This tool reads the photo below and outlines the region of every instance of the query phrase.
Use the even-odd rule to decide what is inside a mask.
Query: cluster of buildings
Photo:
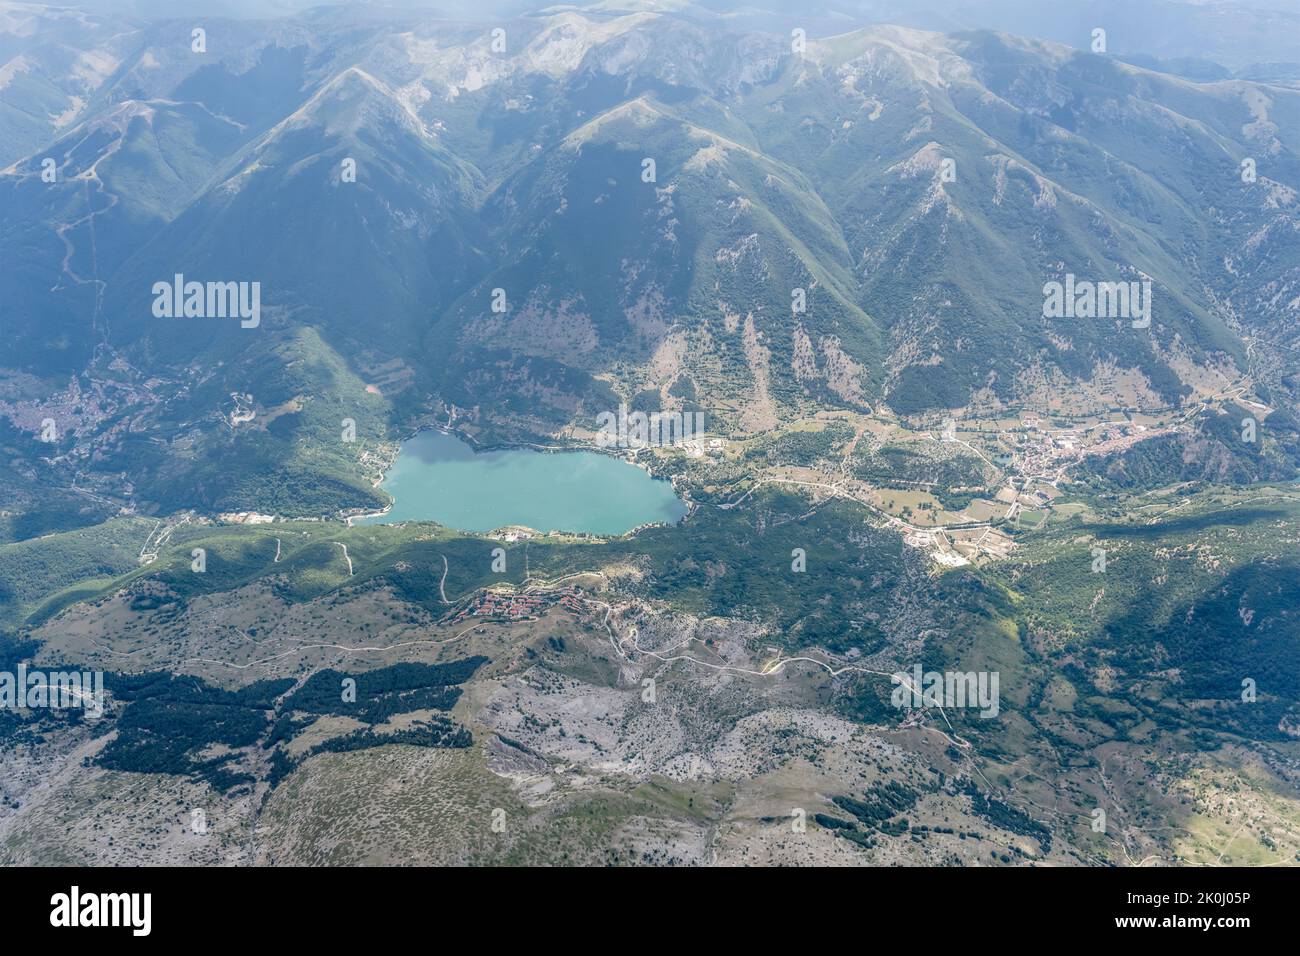
[[[578,588],[570,586],[558,590],[539,593],[519,593],[488,590],[477,595],[471,603],[460,609],[451,617],[448,623],[454,624],[472,617],[478,617],[502,621],[520,621],[534,619],[557,603],[575,613],[585,612],[582,594]]]
[[[1039,475],[1059,475],[1062,469],[1090,455],[1107,455],[1121,452],[1140,441],[1172,431],[1169,427],[1152,427],[1134,422],[1122,421],[1101,422],[1084,427],[1046,432],[1039,429],[1036,418],[1027,417],[1021,422],[1039,432],[1036,436],[1025,441],[1019,449],[1019,469],[1025,473]]]
[[[580,614],[586,612],[585,599],[581,592],[578,588],[570,586],[565,588],[560,592],[559,604],[566,609],[576,614]]]

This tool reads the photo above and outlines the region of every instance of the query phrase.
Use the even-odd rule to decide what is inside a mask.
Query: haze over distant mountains
[[[1203,83],[1122,60],[1125,15],[1117,4],[1107,53],[1091,53],[1088,27],[1073,48],[991,31],[940,33],[877,24],[818,38],[815,28],[849,15],[830,4],[807,17],[757,10],[720,18],[705,6],[557,8],[488,25],[393,9],[319,8],[287,20],[204,19],[205,50],[193,50],[193,22],[7,3],[0,7],[0,203],[5,207],[0,295],[7,334],[0,364],[50,396],[85,374],[111,390],[94,425],[72,429],[81,455],[122,471],[183,467],[141,436],[183,433],[200,450],[223,434],[213,411],[232,392],[285,411],[256,465],[284,467],[306,438],[354,404],[384,430],[454,406],[542,435],[635,396],[655,407],[709,406],[724,427],[759,430],[805,406],[887,407],[904,416],[1047,404],[1069,385],[1104,406],[1161,407],[1190,402],[1239,375],[1248,349],[1284,356],[1299,345],[1300,90],[1230,77]],[[256,330],[221,320],[159,319],[151,309],[154,284],[180,275],[201,282],[260,282],[263,315]],[[1152,321],[1044,318],[1044,284],[1070,275],[1093,282],[1151,283]],[[1145,6],[1192,36],[1221,6]],[[993,5],[984,17],[1018,16],[1021,4]],[[961,24],[960,4],[932,14]],[[1283,368],[1271,385],[1293,387]]]

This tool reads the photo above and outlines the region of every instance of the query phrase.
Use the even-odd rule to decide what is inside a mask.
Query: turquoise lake
[[[509,525],[522,525],[541,531],[567,531],[609,535],[620,534],[650,522],[676,523],[688,510],[667,481],[652,479],[645,471],[619,459],[592,452],[540,452],[523,448],[477,453],[459,438],[437,431],[425,431],[406,441],[380,486],[395,500],[388,514],[360,519],[359,524],[431,521],[465,531],[483,532]]]

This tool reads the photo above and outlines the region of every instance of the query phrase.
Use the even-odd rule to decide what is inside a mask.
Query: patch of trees
[[[329,669],[318,672],[285,700],[283,708],[317,714],[346,715],[370,724],[383,723],[394,715],[419,710],[450,710],[459,698],[460,689],[455,686],[469,679],[488,658],[476,656],[440,664],[404,663],[356,674]],[[343,693],[344,679],[356,680],[355,699]]]
[[[935,492],[950,488],[984,488],[986,482],[983,463],[979,459],[969,455],[955,455],[945,458],[933,457],[903,446],[887,444],[873,450],[865,448],[855,456],[853,469],[856,476],[878,487],[906,489],[929,484]],[[955,495],[951,500],[955,504],[960,500]]]
[[[15,671],[19,662],[30,659],[40,646],[39,642],[32,640],[22,639],[15,636],[0,633],[0,670],[11,672]]]
[[[249,775],[231,772],[227,765],[239,756],[234,753],[202,762],[196,755],[210,745],[221,744],[234,749],[250,746],[264,734],[269,723],[268,713],[275,698],[293,684],[292,679],[260,681],[236,691],[223,690],[192,676],[150,673],[139,675],[105,674],[105,684],[115,700],[126,704],[115,724],[119,735],[100,753],[97,762],[102,767],[121,771],[188,775],[203,779],[222,790],[253,780]]]
[[[911,809],[916,803],[919,795],[916,790],[894,781],[891,781],[864,794],[865,799],[861,800],[846,796],[837,796],[832,798],[832,802],[855,817],[866,826],[884,829],[883,825],[896,816]]]
[[[429,721],[420,723],[409,729],[379,735],[370,729],[364,729],[330,739],[313,748],[308,754],[348,752],[391,744],[406,744],[424,747],[462,749],[470,747],[473,741],[472,735],[466,728],[446,718],[434,717]]]
[[[829,830],[840,830],[853,827],[852,821],[821,813],[814,813],[814,821],[820,826]]]
[[[996,827],[1018,834],[1032,837],[1038,841],[1044,854],[1050,852],[1051,844],[1051,834],[1049,829],[1019,809],[982,793],[973,782],[966,782],[965,791],[970,797],[973,812]]]
[[[875,838],[855,828],[851,829],[844,829],[837,831],[837,836],[844,838],[865,849],[873,848],[876,845]]]
[[[854,433],[853,428],[843,422],[835,421],[818,431],[793,431],[757,442],[746,451],[746,458],[764,460],[776,464],[811,465],[832,455],[836,449],[852,438]]]

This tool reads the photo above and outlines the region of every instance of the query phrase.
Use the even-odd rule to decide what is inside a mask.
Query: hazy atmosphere
[[[290,0],[0,2],[0,860],[9,867],[691,866],[1274,870],[1300,863],[1300,8],[1282,0],[865,0],[861,2],[301,3]],[[1098,917],[1166,917],[1131,897]],[[54,905],[53,926],[76,925],[72,898]]]

